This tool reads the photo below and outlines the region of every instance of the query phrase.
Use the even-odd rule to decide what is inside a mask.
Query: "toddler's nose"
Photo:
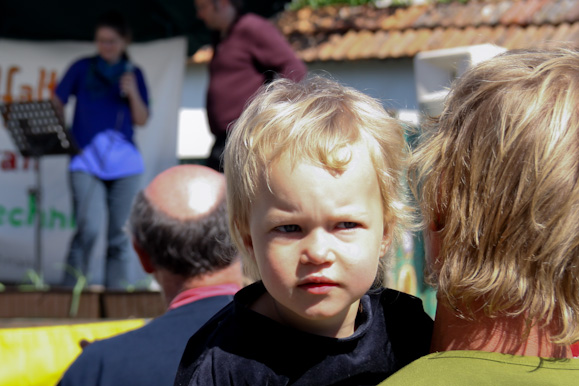
[[[303,239],[304,246],[301,258],[301,264],[314,264],[319,265],[334,261],[334,253],[331,247],[332,243],[331,238],[333,237],[324,229],[314,229]]]

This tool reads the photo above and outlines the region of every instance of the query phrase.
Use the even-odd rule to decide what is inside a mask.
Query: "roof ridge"
[[[508,49],[545,47],[556,44],[579,45],[579,1],[571,0],[502,0],[492,1],[472,0],[467,3],[433,3],[400,7],[379,8],[367,5],[354,6],[335,5],[317,9],[305,8],[295,11],[284,11],[272,20],[279,28],[302,59],[308,62],[329,60],[338,61],[411,57],[421,51],[487,43],[501,45]],[[205,47],[191,58],[196,63],[208,61],[213,52]]]

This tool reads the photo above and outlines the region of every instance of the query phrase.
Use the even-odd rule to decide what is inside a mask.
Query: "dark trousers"
[[[69,287],[74,286],[80,274],[90,279],[89,264],[89,259],[106,215],[107,218],[107,245],[106,249],[104,285],[108,288],[119,289],[125,288],[129,284],[127,278],[129,259],[131,255],[129,238],[124,228],[130,212],[132,201],[138,190],[141,176],[136,175],[114,180],[102,180],[85,172],[70,172],[70,182],[73,199],[73,207],[76,223],[76,232],[71,242],[66,264],[63,285]]]

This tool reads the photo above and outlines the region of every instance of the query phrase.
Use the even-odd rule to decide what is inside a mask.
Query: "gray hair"
[[[134,200],[128,224],[128,229],[137,245],[148,254],[153,264],[157,267],[163,268],[173,273],[189,277],[193,277],[212,272],[227,267],[235,260],[236,250],[229,237],[227,217],[226,200],[222,199],[214,209],[202,217],[191,220],[181,220],[170,217],[155,207],[141,190]]]

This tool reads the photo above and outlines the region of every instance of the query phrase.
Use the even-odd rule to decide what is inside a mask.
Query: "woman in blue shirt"
[[[126,286],[130,248],[129,239],[122,229],[128,216],[132,200],[139,187],[139,179],[144,169],[143,160],[134,142],[132,125],[144,125],[149,117],[148,95],[142,71],[129,60],[126,51],[131,36],[129,27],[122,15],[111,11],[99,17],[95,30],[95,40],[97,55],[80,59],[73,63],[67,71],[55,90],[57,107],[62,108],[72,94],[76,99],[75,110],[71,131],[80,149],[79,153],[71,158],[69,169],[74,211],[77,228],[71,243],[66,263],[65,276],[62,284],[67,287],[74,286],[81,275],[90,279],[89,260],[105,216],[108,216],[104,285],[108,288],[122,288]]]

